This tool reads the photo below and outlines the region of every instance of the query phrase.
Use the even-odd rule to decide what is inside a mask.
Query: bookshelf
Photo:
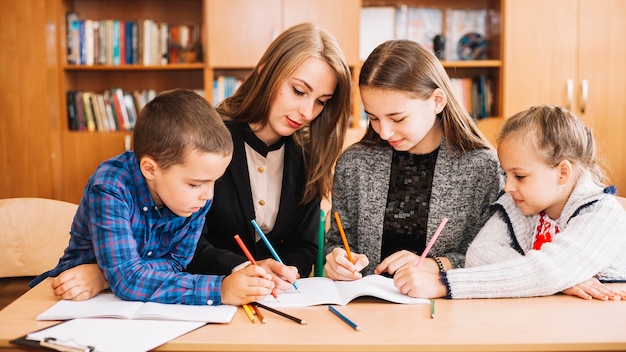
[[[394,8],[395,12],[386,11],[389,20],[381,22],[383,26],[391,27],[384,31],[394,38],[407,38],[417,41],[433,50],[432,37],[436,34],[442,34],[445,39],[445,55],[441,62],[452,80],[475,80],[479,77],[484,77],[489,82],[491,95],[488,113],[477,120],[478,125],[490,141],[495,142],[495,138],[504,120],[502,116],[503,85],[502,24],[502,9],[504,0],[362,0],[363,8]],[[462,22],[464,13],[478,13],[477,19],[481,19],[481,33],[487,42],[485,55],[479,59],[460,59],[456,51],[458,39],[465,31],[470,32],[475,28]],[[373,30],[380,33],[383,29],[375,26]],[[381,18],[372,18],[372,20],[380,24]],[[362,32],[361,36],[362,44],[364,37]],[[363,27],[368,23],[361,23]],[[375,42],[368,45],[373,46]],[[422,29],[427,26],[427,30]],[[376,32],[371,33],[376,36]]]
[[[91,132],[70,130],[67,114],[68,104],[65,98],[67,91],[77,90],[101,93],[113,87],[119,87],[125,92],[139,91],[149,89],[159,91],[176,88],[187,88],[202,91],[206,90],[204,77],[205,63],[169,64],[164,65],[159,63],[144,65],[140,57],[139,64],[121,64],[115,65],[111,63],[90,65],[68,64],[68,50],[71,46],[67,37],[68,29],[66,18],[67,12],[75,12],[81,19],[94,21],[111,20],[143,22],[147,18],[159,23],[165,22],[172,25],[195,24],[201,28],[205,25],[203,15],[203,0],[177,0],[175,6],[168,0],[132,0],[128,1],[116,0],[105,1],[87,0],[56,0],[58,4],[57,13],[59,62],[61,67],[60,89],[63,100],[59,103],[61,124],[61,140],[62,172],[61,199],[73,202],[80,201],[84,185],[89,177],[101,162],[130,148],[132,132],[126,130],[106,132],[99,131]]]

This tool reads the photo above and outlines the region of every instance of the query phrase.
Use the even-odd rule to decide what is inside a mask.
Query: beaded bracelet
[[[439,270],[440,272],[445,271],[445,268],[442,262],[439,257],[438,257],[434,255],[430,254],[426,256],[430,258],[431,258],[435,261],[439,268]]]

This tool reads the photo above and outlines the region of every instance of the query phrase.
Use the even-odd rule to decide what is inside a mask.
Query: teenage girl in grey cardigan
[[[498,155],[506,176],[505,193],[494,205],[496,212],[480,232],[467,252],[466,268],[451,270],[438,274],[414,268],[402,268],[394,278],[395,284],[403,293],[418,297],[479,298],[543,296],[561,292],[587,299],[626,299],[626,291],[599,283],[606,281],[626,281],[626,213],[611,193],[615,189],[604,186],[604,175],[596,162],[595,147],[591,131],[573,114],[555,106],[536,106],[518,114],[507,120],[499,138]]]
[[[336,165],[333,189],[332,210],[339,214],[355,263],[349,262],[335,220],[327,234],[325,273],[334,280],[353,280],[372,273],[392,274],[403,265],[416,262],[444,216],[449,219],[444,231],[431,249],[433,256],[422,264],[424,269],[434,272],[464,265],[466,249],[490,216],[489,205],[497,199],[502,189],[501,173],[495,152],[480,132],[463,106],[454,94],[447,73],[434,55],[416,43],[408,40],[394,40],[381,44],[370,55],[361,69],[359,84],[363,104],[370,121],[367,133],[361,141],[344,152]]]

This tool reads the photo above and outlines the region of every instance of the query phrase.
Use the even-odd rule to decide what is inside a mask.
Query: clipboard
[[[78,318],[59,323],[46,328],[35,331],[10,342],[15,344],[48,351],[80,352],[113,351],[143,352],[154,349],[163,344],[198,328],[204,326],[207,322],[179,321],[149,320],[106,318]]]

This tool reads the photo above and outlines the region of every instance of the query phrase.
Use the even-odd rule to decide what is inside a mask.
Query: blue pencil
[[[329,310],[346,323],[353,328],[358,331],[362,330],[361,329],[358,325],[341,313],[332,306],[330,304],[328,307]]]
[[[254,219],[251,222],[257,232],[268,248],[276,261],[282,264],[284,264],[271,244],[266,236],[258,225]],[[295,289],[299,291],[299,289],[295,281],[292,284]]]

